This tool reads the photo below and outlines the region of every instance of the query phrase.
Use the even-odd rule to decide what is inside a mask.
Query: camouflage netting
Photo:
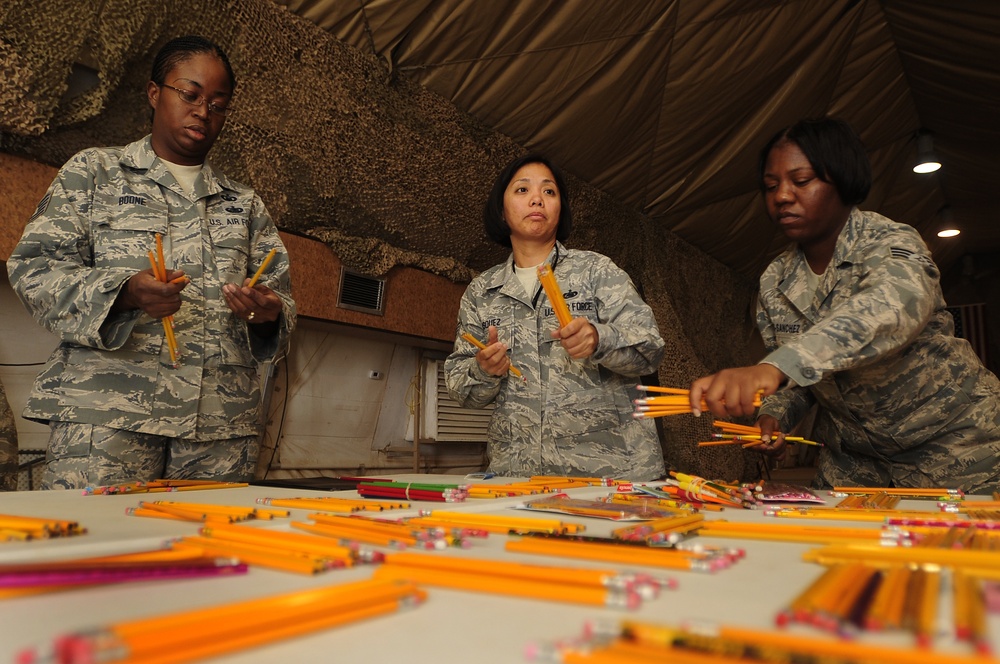
[[[170,38],[184,34],[204,34],[227,50],[238,77],[234,113],[211,155],[226,173],[257,188],[280,228],[321,239],[350,267],[380,276],[396,265],[412,266],[462,282],[507,255],[484,237],[479,216],[493,178],[505,162],[524,150],[441,98],[394,74],[377,58],[344,45],[314,25],[288,13],[269,0],[105,0],[96,18],[76,0],[7,0],[0,14],[0,150],[59,166],[79,149],[95,145],[122,145],[149,131],[144,89],[156,50]],[[602,192],[571,176],[570,185],[576,228],[569,245],[604,252],[630,273],[654,311],[668,349],[658,377],[662,385],[681,386],[710,371],[750,361],[752,284]],[[711,431],[711,417],[662,419],[667,467],[715,478],[731,479],[757,477],[756,455],[721,447],[698,449],[693,445]],[[97,72],[95,87],[75,95],[66,95],[68,76],[78,62],[90,63]]]

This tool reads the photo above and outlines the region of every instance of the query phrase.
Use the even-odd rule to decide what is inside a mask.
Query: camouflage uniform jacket
[[[955,337],[952,317],[946,310],[939,283],[939,273],[916,229],[855,208],[839,237],[831,263],[813,292],[807,284],[808,265],[797,247],[776,258],[761,276],[758,325],[769,353],[763,361],[779,367],[794,383],[765,400],[760,413],[775,416],[786,428],[795,424],[815,401],[820,408],[813,436],[828,446],[820,454],[818,485],[916,486],[946,486],[978,491],[996,489],[1000,463],[1000,381],[980,363],[967,341]]]
[[[12,285],[33,317],[62,340],[36,380],[24,412],[25,418],[96,424],[117,429],[197,440],[210,440],[255,435],[260,432],[258,363],[282,353],[297,317],[290,291],[288,256],[270,217],[256,192],[225,177],[206,162],[195,181],[195,199],[189,197],[152,150],[149,136],[122,148],[93,148],[78,153],[60,170],[7,263]],[[156,249],[155,234],[162,235],[167,269],[183,269],[191,281],[181,293],[182,305],[172,318],[180,356],[177,368],[172,367],[162,323],[138,310],[113,314],[110,310],[123,284],[137,272],[150,267],[148,252]],[[259,281],[275,291],[284,303],[278,334],[266,339],[256,335],[228,309],[220,289],[225,282],[239,284],[256,270],[272,247],[279,251]],[[203,198],[206,212],[203,217],[195,200]]]
[[[17,489],[18,469],[19,464],[18,455],[18,444],[17,433],[13,413],[6,396],[4,386],[0,382],[0,491],[8,490],[13,491]]]
[[[534,295],[525,292],[513,269],[513,258],[480,274],[468,287],[461,301],[455,350],[444,362],[449,395],[465,407],[480,407],[496,403],[488,430],[490,470],[506,476],[529,476],[535,474],[616,477],[647,481],[664,475],[663,455],[652,419],[633,419],[636,377],[656,371],[665,349],[650,307],[639,297],[627,274],[602,254],[568,249],[557,243],[549,260],[573,317],[586,317],[599,333],[599,344],[591,358],[573,360],[550,334],[559,324],[540,285]],[[497,377],[483,373],[475,358],[478,349],[459,337],[465,332],[485,341],[489,325],[497,326],[499,340],[509,347],[511,363],[523,373],[524,381],[513,376]]]

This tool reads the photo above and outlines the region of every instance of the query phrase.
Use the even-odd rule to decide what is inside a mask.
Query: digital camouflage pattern
[[[16,428],[12,410],[6,397],[5,389],[0,382],[0,490],[13,491],[17,489],[18,462],[18,445]]]
[[[162,478],[179,479],[210,479],[235,482],[247,481],[253,478],[259,447],[256,436],[207,441],[171,440],[168,455],[164,455],[164,437],[85,424],[52,422],[49,449],[50,460],[42,479],[42,489],[78,489],[137,481],[151,481]]]
[[[795,384],[765,399],[759,413],[775,416],[786,430],[801,419],[814,402],[820,406],[812,438],[826,445],[820,454],[816,484],[821,487],[838,485],[960,488],[978,494],[1000,490],[1000,382],[982,364],[966,340],[954,337],[954,325],[941,293],[938,270],[917,230],[874,213],[853,210],[838,240],[833,258],[815,290],[808,288],[808,265],[797,247],[773,260],[761,278],[758,322],[768,353],[764,360],[787,374]]]
[[[527,294],[513,270],[513,258],[480,274],[467,288],[460,305],[455,351],[445,360],[445,373],[449,396],[467,408],[496,403],[488,430],[490,470],[504,476],[563,475],[649,480],[665,475],[663,457],[653,420],[632,418],[638,377],[656,371],[665,348],[650,307],[642,301],[626,273],[605,256],[588,251],[568,250],[558,242],[549,260],[573,317],[586,317],[599,333],[599,345],[591,358],[573,360],[550,333],[559,327],[557,319],[540,285],[534,294]],[[498,327],[498,339],[508,347],[511,363],[522,372],[524,381],[513,376],[497,377],[483,373],[474,356],[479,351],[460,336],[466,332],[485,342],[490,325]]]
[[[205,441],[257,436],[261,431],[258,364],[283,352],[297,317],[290,291],[288,254],[263,203],[253,190],[229,179],[206,162],[195,181],[194,198],[187,194],[152,150],[149,136],[122,148],[91,148],[78,153],[60,170],[7,263],[13,288],[34,318],[62,340],[36,380],[24,412],[26,418],[41,421],[75,422],[186,440]],[[167,269],[181,269],[192,280],[181,293],[183,304],[172,320],[180,356],[177,367],[172,366],[161,322],[139,311],[111,314],[111,306],[128,277],[150,267],[148,251],[156,251],[156,233],[162,236]],[[240,284],[257,269],[271,248],[279,250],[259,282],[274,290],[285,304],[277,335],[261,338],[227,308],[221,289],[224,283]]]

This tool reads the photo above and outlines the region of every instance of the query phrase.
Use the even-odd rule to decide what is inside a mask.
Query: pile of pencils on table
[[[663,498],[686,502],[696,507],[711,505],[725,507],[756,508],[762,503],[756,497],[752,488],[738,484],[726,484],[670,470],[671,477],[663,485],[655,487],[638,485],[634,489],[641,493]]]
[[[249,485],[244,482],[223,482],[211,480],[196,480],[160,479],[149,481],[138,481],[112,485],[89,487],[83,489],[83,495],[102,495],[173,492],[234,488],[245,487]]]
[[[0,541],[18,541],[79,535],[87,532],[77,522],[70,520],[0,514]]]
[[[404,500],[412,500],[442,502],[460,502],[465,501],[469,494],[465,486],[458,484],[443,484],[388,481],[368,481],[357,484],[357,491],[363,498],[392,498]]]
[[[369,580],[297,591],[285,594],[135,619],[61,635],[49,646],[27,649],[18,654],[17,662],[57,661],[63,664],[130,662],[157,663],[194,661],[235,652],[289,638],[396,612],[401,609],[420,605],[426,598],[426,593],[411,583],[379,580]]]
[[[763,432],[759,427],[739,424],[719,420],[715,420],[712,424],[722,432],[712,434],[713,440],[698,442],[698,447],[739,444],[744,448],[752,448],[763,444]],[[789,443],[793,443],[816,446],[822,446],[822,444],[799,436],[787,436],[783,439]],[[770,439],[773,440],[779,436],[779,432],[772,432]]]
[[[649,662],[670,662],[678,664],[743,664],[747,662],[817,662],[907,664],[925,664],[930,661],[954,664],[970,664],[984,660],[980,657],[910,648],[902,648],[844,640],[822,639],[781,631],[761,630],[700,621],[691,625],[677,624],[673,625],[629,620],[616,625],[589,624],[579,637],[562,639],[552,643],[535,644],[528,652],[531,661],[583,664],[645,664]]]

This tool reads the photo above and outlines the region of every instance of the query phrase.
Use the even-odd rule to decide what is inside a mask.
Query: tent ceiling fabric
[[[527,0],[284,0],[277,3],[366,53],[374,53],[398,74],[411,78],[527,148],[545,152],[565,169],[636,209],[735,270],[754,278],[785,243],[763,214],[755,178],[757,151],[773,132],[801,118],[832,114],[847,120],[858,130],[872,157],[876,185],[864,206],[915,226],[929,242],[943,270],[965,253],[991,253],[1000,249],[1000,225],[995,223],[994,191],[1000,179],[1000,127],[1000,2],[993,0]],[[944,169],[931,175],[912,174],[916,131],[930,130]],[[935,237],[941,208],[948,205],[963,235],[947,243]]]

